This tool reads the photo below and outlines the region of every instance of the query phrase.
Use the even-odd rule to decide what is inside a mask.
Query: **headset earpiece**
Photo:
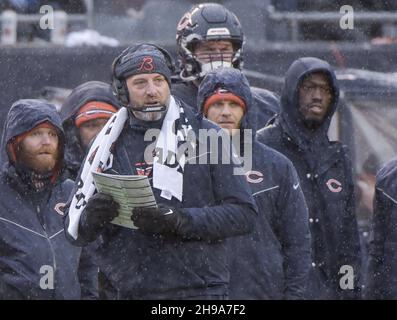
[[[120,102],[123,106],[128,106],[129,102],[129,96],[128,89],[126,85],[125,80],[123,79],[118,78],[116,74],[116,67],[120,62],[123,56],[124,58],[126,51],[127,53],[128,48],[126,48],[115,59],[112,64],[112,71],[113,79],[112,84],[114,93],[116,97]]]
[[[114,84],[116,88],[116,90],[115,91],[118,99],[123,106],[128,106],[129,102],[129,95],[128,88],[127,88],[125,80],[123,80],[115,79]]]

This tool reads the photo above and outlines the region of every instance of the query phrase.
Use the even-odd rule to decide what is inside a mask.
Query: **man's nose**
[[[146,94],[151,96],[155,95],[156,91],[156,88],[154,84],[152,83],[154,82],[149,81],[146,87]]]
[[[42,134],[41,139],[42,144],[47,144],[45,145],[51,144],[51,138],[49,134]]]
[[[231,113],[230,108],[230,107],[226,105],[226,107],[225,105],[222,109],[221,115],[226,117],[230,116]]]
[[[320,87],[318,86],[317,85],[314,89],[313,94],[312,92],[312,97],[317,100],[322,100],[323,98],[323,93]]]

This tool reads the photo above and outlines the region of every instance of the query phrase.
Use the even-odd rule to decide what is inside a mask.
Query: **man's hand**
[[[165,235],[176,235],[181,226],[186,220],[186,215],[182,212],[176,209],[160,204],[158,208],[133,208],[131,219],[141,232],[148,235],[158,234]]]
[[[84,208],[80,223],[80,228],[82,228],[84,232],[89,234],[85,235],[89,238],[94,240],[97,237],[104,227],[108,223],[118,216],[119,204],[113,200],[112,196],[101,193],[97,193],[89,199],[85,208]]]

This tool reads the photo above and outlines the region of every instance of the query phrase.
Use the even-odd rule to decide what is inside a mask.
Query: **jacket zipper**
[[[56,263],[55,252],[52,244],[51,241],[48,236],[45,226],[44,217],[43,219],[43,223],[42,227],[44,231],[45,236],[47,240],[51,250],[53,261],[54,275],[55,277],[56,267],[57,269]],[[39,205],[37,205],[37,213],[40,214],[41,210]]]

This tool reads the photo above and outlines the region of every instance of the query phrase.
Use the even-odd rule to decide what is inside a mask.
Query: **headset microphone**
[[[138,109],[132,106],[131,107],[132,110],[138,112],[150,113],[151,112],[161,112],[166,111],[167,107],[164,105],[156,104],[152,104],[154,105],[145,105],[141,108]]]

